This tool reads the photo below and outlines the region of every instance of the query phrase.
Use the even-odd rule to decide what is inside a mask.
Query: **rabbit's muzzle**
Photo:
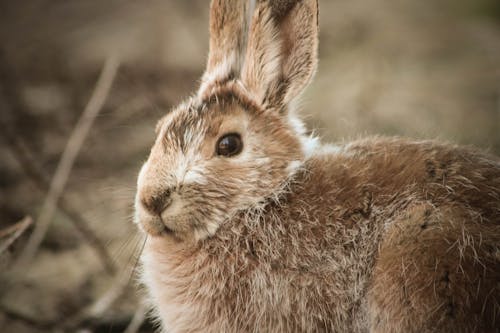
[[[155,178],[157,177],[151,177],[151,174],[146,165],[141,170],[138,183],[135,204],[135,221],[141,228],[146,233],[153,236],[157,236],[172,233],[172,227],[167,225],[165,218],[170,215],[172,208],[176,208],[175,201],[179,199],[176,195],[174,187],[166,186]]]
[[[188,226],[184,225],[186,218],[185,205],[176,188],[172,187],[166,187],[146,185],[139,188],[136,199],[136,219],[146,232],[152,235],[171,233],[175,231],[182,231]]]
[[[154,191],[143,190],[140,195],[140,202],[143,208],[149,213],[153,215],[161,216],[162,212],[166,210],[172,202],[171,194],[173,190],[169,189],[164,189],[162,190]]]

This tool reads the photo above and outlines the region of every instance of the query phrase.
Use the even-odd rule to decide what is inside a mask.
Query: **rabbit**
[[[335,145],[322,144],[317,137],[307,131],[297,112],[297,100],[316,72],[318,53],[318,0],[274,1],[212,0],[210,7],[210,39],[207,66],[198,91],[159,121],[156,130],[157,136],[147,160],[139,172],[135,202],[135,221],[147,238],[141,256],[141,281],[146,286],[155,317],[166,332],[500,332],[500,160],[476,149],[431,141],[416,141],[400,138],[372,137]]]

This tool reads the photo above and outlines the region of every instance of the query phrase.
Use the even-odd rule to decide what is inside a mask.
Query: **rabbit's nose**
[[[166,189],[164,190],[153,193],[145,193],[142,195],[140,200],[143,207],[150,213],[154,215],[160,215],[170,204],[172,202],[171,195],[172,189]]]

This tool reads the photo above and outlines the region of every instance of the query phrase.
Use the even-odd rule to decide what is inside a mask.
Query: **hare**
[[[210,47],[207,67],[197,93],[162,118],[157,125],[157,138],[139,174],[135,204],[135,221],[147,237],[141,258],[143,282],[148,290],[155,313],[165,332],[497,332],[500,328],[500,165],[499,159],[473,149],[427,141],[374,137],[340,145],[323,145],[305,129],[294,108],[298,97],[313,77],[317,64],[318,34],[318,0],[274,1],[213,0],[210,9]]]

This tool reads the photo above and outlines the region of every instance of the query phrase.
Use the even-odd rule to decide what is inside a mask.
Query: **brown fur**
[[[210,90],[210,86],[227,81],[239,75],[239,72],[244,60],[247,39],[248,21],[247,13],[249,9],[247,1],[235,1],[215,0],[211,2],[210,13],[210,50],[207,64],[207,68],[202,80],[205,84],[200,87],[200,93],[206,90]]]
[[[261,1],[261,5],[256,8],[249,34],[249,43],[244,65],[242,71],[242,79],[250,93],[254,95],[257,101],[267,108],[276,107],[289,104],[304,88],[310,81],[316,70],[317,64],[318,29],[318,12],[317,1],[292,1],[285,1],[271,2],[269,7],[265,1]],[[278,12],[279,17],[272,15]]]
[[[149,291],[156,314],[167,332],[499,332],[500,326],[500,160],[476,150],[428,141],[413,141],[397,138],[369,138],[334,147],[315,145],[315,139],[306,136],[290,105],[308,83],[316,68],[317,42],[317,4],[315,0],[269,2],[257,1],[240,75],[222,80],[216,75],[208,75],[197,95],[165,116],[158,125],[158,137],[139,176],[136,203],[136,222],[148,235],[142,257],[143,280]],[[242,22],[241,17],[226,8],[248,8],[244,2],[213,1],[211,31],[213,42],[226,38],[239,54],[243,54],[241,29],[225,28],[222,22]],[[239,133],[243,143],[242,153],[230,158],[216,155],[217,140],[227,133]],[[214,54],[211,45],[211,59],[223,59]]]

